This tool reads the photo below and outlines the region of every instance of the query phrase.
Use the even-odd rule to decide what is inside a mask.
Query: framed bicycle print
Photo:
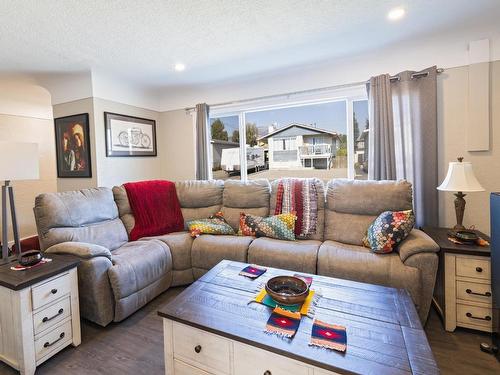
[[[106,156],[111,157],[124,157],[147,156],[157,156],[156,133],[156,124],[155,120],[147,119],[108,112],[104,112],[106,144]]]

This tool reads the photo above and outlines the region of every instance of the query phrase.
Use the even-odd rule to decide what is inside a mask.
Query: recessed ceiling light
[[[397,7],[390,10],[387,16],[388,19],[392,21],[396,21],[401,19],[404,17],[405,13],[405,9],[401,7]]]
[[[175,71],[180,72],[184,71],[186,68],[186,66],[185,65],[181,63],[176,63],[174,67]]]

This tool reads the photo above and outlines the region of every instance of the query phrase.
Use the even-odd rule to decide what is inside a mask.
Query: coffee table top
[[[160,316],[312,365],[341,374],[435,374],[439,372],[412,300],[405,290],[314,275],[311,288],[320,292],[322,296],[317,307],[315,317],[326,322],[345,326],[347,330],[347,351],[342,353],[309,345],[313,319],[304,316],[294,339],[285,339],[263,332],[272,309],[257,303],[249,303],[267,280],[278,275],[292,275],[296,272],[270,268],[260,278],[253,280],[238,274],[247,264],[224,260],[158,311]]]

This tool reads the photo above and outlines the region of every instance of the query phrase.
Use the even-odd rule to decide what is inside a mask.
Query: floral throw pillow
[[[266,237],[284,240],[295,240],[295,222],[297,217],[294,213],[289,213],[265,217],[256,216],[242,213],[240,215],[239,235],[242,235],[258,237]]]
[[[405,211],[386,211],[380,214],[373,222],[368,229],[367,234],[363,241],[366,247],[370,247],[373,252],[378,253],[390,253],[406,238],[414,226],[415,222],[415,218],[412,210],[407,210]]]
[[[192,220],[187,223],[188,229],[192,237],[197,237],[202,234],[225,235],[233,235],[236,233],[233,229],[226,221],[221,211],[215,214],[206,219],[202,219]]]

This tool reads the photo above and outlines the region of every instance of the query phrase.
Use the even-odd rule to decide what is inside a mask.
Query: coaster
[[[299,274],[294,274],[293,276],[301,279],[310,287],[312,283],[313,279],[313,277],[309,276],[307,276]]]
[[[346,345],[347,341],[346,328],[339,325],[329,324],[316,319],[313,324],[311,335],[310,345],[328,348],[343,352],[347,351],[346,350]]]
[[[251,278],[251,279],[255,279],[259,277],[267,271],[267,268],[255,265],[248,265],[238,273],[240,275]]]
[[[277,334],[285,337],[292,338],[295,334],[300,324],[301,316],[300,312],[293,312],[276,307],[273,311],[267,322],[266,327],[266,332],[271,333]]]

